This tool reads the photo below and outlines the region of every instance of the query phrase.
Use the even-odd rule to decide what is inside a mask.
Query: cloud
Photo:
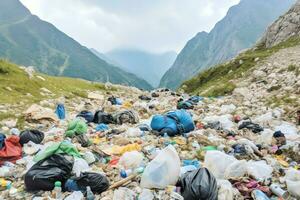
[[[156,52],[161,52],[171,50],[180,51],[188,40],[201,31],[209,31],[214,27],[215,23],[224,17],[227,11],[232,5],[237,4],[240,0],[190,0],[186,1],[176,0],[87,0],[20,0],[24,5],[29,8],[32,13],[37,15],[42,19],[54,24],[55,26],[87,47],[92,47],[101,51],[105,52],[115,48],[136,48]]]

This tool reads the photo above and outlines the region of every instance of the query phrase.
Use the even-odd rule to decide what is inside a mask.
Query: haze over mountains
[[[119,64],[119,66],[124,70],[133,73],[149,82],[153,87],[158,87],[160,80],[166,71],[169,69],[176,59],[177,53],[172,51],[159,54],[157,53],[152,53],[141,50],[135,49],[116,49],[106,53],[107,57],[112,60]]]
[[[33,66],[40,71],[51,75],[76,77],[77,78],[82,78],[93,81],[118,83],[119,84],[130,85],[145,89],[152,89],[151,85],[142,79],[133,74],[124,71],[119,68],[109,64],[95,55],[88,49],[77,42],[59,30],[51,24],[41,20],[36,16],[32,15],[28,9],[21,4],[19,0],[0,0],[0,58],[4,58],[21,65],[29,66]]]
[[[215,26],[209,33],[205,32],[201,32],[189,41],[177,57],[175,62],[171,68],[166,73],[163,77],[160,83],[160,87],[167,87],[175,90],[185,80],[190,78],[199,72],[209,67],[234,57],[239,52],[244,49],[251,47],[262,35],[268,26],[276,19],[287,11],[296,0],[264,0],[242,0],[239,4],[230,8],[226,16],[219,22]]]

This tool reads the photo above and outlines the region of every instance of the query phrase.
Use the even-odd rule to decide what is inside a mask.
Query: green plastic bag
[[[73,121],[69,123],[67,131],[65,132],[65,136],[68,137],[74,137],[76,135],[81,135],[86,133],[87,131],[87,124],[83,121],[79,119],[77,119],[73,120]]]
[[[47,148],[42,152],[36,155],[33,160],[36,162],[37,162],[46,158],[54,154],[67,154],[71,156],[77,157],[81,157],[77,149],[73,144],[68,141],[64,141],[60,143],[56,143],[51,146],[50,146]]]

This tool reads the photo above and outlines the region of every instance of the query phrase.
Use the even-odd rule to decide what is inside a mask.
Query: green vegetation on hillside
[[[119,68],[109,64],[95,55],[87,48],[77,42],[51,24],[40,19],[36,16],[31,14],[29,10],[23,6],[19,0],[0,0],[0,58],[7,59],[19,65],[30,66],[34,66],[38,71],[49,75],[62,76],[81,78],[92,81],[103,82],[108,82],[132,86],[148,90],[153,89],[149,83],[133,74],[125,71]]]
[[[24,70],[20,68],[16,65],[8,62],[4,60],[0,60],[0,104],[14,104],[23,101],[23,102],[32,103],[40,101],[44,99],[49,99],[49,97],[55,98],[57,97],[64,96],[68,98],[77,97],[75,96],[86,97],[87,95],[87,91],[105,90],[104,85],[99,83],[92,83],[84,80],[71,78],[59,77],[55,77],[49,76],[42,74],[36,74],[31,79],[28,74]],[[46,88],[47,90],[51,91],[52,95],[41,95],[44,93],[42,88]]]
[[[260,45],[241,54],[231,61],[223,64],[218,65],[203,72],[199,74],[193,78],[183,83],[181,87],[185,92],[194,94],[198,94],[206,96],[220,96],[224,95],[229,94],[235,89],[235,85],[232,82],[233,80],[243,76],[246,76],[250,69],[257,65],[255,61],[258,57],[260,61],[270,56],[281,49],[282,49],[298,45],[300,44],[300,37],[292,37],[286,41],[279,44],[273,47],[268,49],[263,47],[265,45]],[[291,66],[289,70],[294,70],[293,66]]]
[[[238,4],[230,8],[224,18],[216,24],[214,28],[209,33],[203,32],[199,33],[187,43],[176,59],[172,67],[166,72],[161,81],[160,87],[166,87],[172,89],[177,89],[186,80],[188,80],[212,66],[228,61],[238,55],[241,50],[251,48],[263,34],[268,26],[281,15],[285,13],[295,2],[295,0],[269,0],[265,1],[261,0],[243,0]],[[230,90],[234,86],[231,84],[227,85],[226,91]],[[217,90],[211,94],[218,94],[220,90]]]

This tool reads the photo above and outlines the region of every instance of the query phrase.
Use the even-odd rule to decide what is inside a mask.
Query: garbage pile
[[[278,199],[300,199],[300,141],[298,116],[287,122],[284,117],[284,111],[280,109],[262,109],[245,107],[240,100],[229,97],[207,98],[176,93],[166,89],[149,92],[128,89],[128,91],[118,90],[109,96],[94,93],[85,98],[57,100],[55,107],[38,105],[32,105],[24,114],[26,121],[24,130],[20,130],[15,127],[3,127],[0,136],[0,199],[56,199],[79,200],[85,199],[122,200],[152,200],[161,199],[184,200],[214,200],[251,199],[259,200]]]

